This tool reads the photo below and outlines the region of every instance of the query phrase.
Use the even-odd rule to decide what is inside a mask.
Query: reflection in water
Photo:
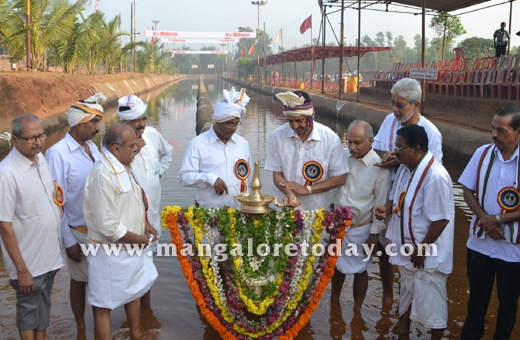
[[[339,304],[330,305],[330,292],[325,293],[311,320],[302,330],[296,339],[397,339],[397,301],[393,304],[390,310],[381,311],[382,290],[376,258],[369,270],[369,289],[360,315],[352,311],[353,305],[352,294],[353,274],[347,276]],[[148,124],[157,128],[173,147],[173,158],[170,168],[162,178],[162,205],[192,205],[194,200],[194,190],[183,187],[177,183],[176,176],[180,168],[185,149],[195,134],[196,90],[191,87],[198,84],[198,80],[188,80],[174,85],[159,93],[151,93],[141,96],[150,105]],[[191,295],[177,260],[171,257],[159,256],[154,260],[160,274],[153,287],[151,296],[154,313],[162,324],[160,330],[144,331],[144,339],[219,339],[218,334],[201,316]],[[449,315],[448,329],[445,333],[445,339],[458,339],[465,318],[468,293],[465,260],[465,246],[469,225],[469,214],[461,195],[461,187],[456,184],[454,188],[456,207],[455,249],[454,272],[448,279]],[[258,160],[263,169],[269,137],[272,131],[285,122],[281,105],[275,102],[273,96],[264,96],[249,89],[248,94],[251,98],[247,108],[247,114],[237,132],[249,141],[253,160]],[[75,335],[75,324],[70,308],[68,293],[69,280],[67,270],[63,269],[57,275],[52,297],[51,325],[48,331],[48,339],[73,339]],[[14,291],[10,288],[2,260],[0,263],[0,339],[18,338],[15,322],[15,302]],[[112,311],[112,326],[114,330],[114,339],[124,339],[126,330],[117,330],[126,318],[123,307]],[[212,104],[221,99],[223,83],[214,79],[206,79],[205,84]],[[488,311],[486,338],[491,338],[497,307],[495,294]],[[106,111],[101,132],[95,141],[98,145],[106,128],[118,120],[114,109]],[[429,339],[428,330],[412,322],[410,339]],[[270,172],[261,170],[262,192],[271,193],[272,179]],[[463,167],[452,163],[445,163],[453,180],[457,179]],[[91,310],[87,307],[87,339],[93,339],[93,323]],[[51,136],[46,143],[48,148],[64,136],[65,129]],[[335,129],[337,119],[323,120],[317,112],[317,120]],[[511,338],[520,339],[519,320]],[[169,235],[165,230],[159,242],[169,243]],[[395,297],[399,296],[397,275],[394,280]],[[339,132],[347,127],[340,126]]]

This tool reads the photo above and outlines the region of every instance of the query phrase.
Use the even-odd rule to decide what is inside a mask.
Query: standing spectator
[[[21,340],[38,339],[45,339],[50,317],[51,301],[50,297],[55,275],[63,265],[62,250],[60,236],[61,215],[60,208],[63,204],[63,191],[53,180],[46,161],[41,152],[43,148],[46,137],[41,120],[33,114],[24,114],[16,117],[12,122],[12,140],[14,147],[0,165],[0,242],[5,267],[10,279],[10,284],[16,292],[16,322]]]
[[[63,139],[58,142],[46,151],[46,156],[53,178],[63,189],[65,201],[61,228],[62,242],[66,252],[67,265],[70,278],[70,289],[69,294],[71,306],[77,325],[77,339],[86,339],[85,311],[86,307],[86,287],[88,280],[88,261],[82,252],[79,244],[84,244],[87,236],[87,229],[82,209],[83,203],[85,180],[94,163],[99,160],[99,152],[92,140],[100,131],[100,125],[103,115],[103,108],[100,104],[106,99],[102,93],[98,93],[87,99],[74,104],[67,113],[67,119],[70,129]]]
[[[477,149],[458,181],[463,185],[463,197],[474,215],[471,221],[467,249],[467,273],[470,291],[468,302],[468,315],[462,330],[461,339],[466,340],[480,339],[484,334],[484,322],[496,277],[499,304],[493,339],[509,339],[515,324],[520,294],[520,239],[519,232],[520,210],[517,209],[520,202],[520,186],[519,170],[520,158],[519,149],[520,127],[520,109],[516,107],[506,107],[495,114],[492,123],[492,131],[493,143],[485,145]]]
[[[495,49],[496,51],[495,57],[499,57],[502,55],[506,55],[506,48],[510,39],[510,37],[509,33],[505,30],[506,25],[505,21],[500,24],[500,28],[495,31],[493,36]]]
[[[155,129],[147,125],[147,104],[141,99],[134,95],[130,95],[122,97],[118,101],[118,114],[122,122],[128,124],[134,128],[138,141],[144,145],[135,156],[132,163],[132,169],[136,174],[140,184],[145,191],[148,201],[147,220],[155,229],[159,238],[161,234],[161,221],[160,217],[161,205],[161,186],[160,179],[169,167],[172,157],[172,148],[163,136]],[[141,299],[141,322],[144,327],[155,329],[160,328],[161,324],[153,314],[151,307],[151,294],[149,290]],[[152,247],[152,251],[156,254],[157,248],[155,243]]]

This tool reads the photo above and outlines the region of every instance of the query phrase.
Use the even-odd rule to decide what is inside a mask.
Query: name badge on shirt
[[[56,182],[54,182],[55,186],[55,190],[53,199],[56,205],[58,205],[63,211],[64,201],[64,193],[62,187]]]
[[[513,187],[504,187],[498,194],[498,202],[502,209],[502,213],[510,212],[517,210],[520,206],[520,191]]]
[[[241,180],[241,184],[240,191],[242,193],[245,191],[246,187],[246,181],[247,179],[250,175],[250,167],[247,161],[243,159],[240,159],[236,162],[235,167],[235,173],[237,177]]]
[[[315,182],[319,181],[322,177],[324,172],[323,168],[319,162],[315,161],[310,161],[306,163],[305,163],[303,167],[302,172],[303,176],[306,180],[305,186],[312,185],[313,182]]]

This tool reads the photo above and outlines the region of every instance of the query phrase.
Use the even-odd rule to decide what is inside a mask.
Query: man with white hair
[[[100,161],[95,164],[86,179],[83,206],[83,213],[88,228],[87,241],[87,249],[98,248],[96,255],[86,256],[89,263],[88,290],[88,303],[93,306],[96,334],[96,339],[109,340],[111,336],[110,314],[112,309],[124,305],[129,324],[130,339],[140,339],[140,299],[150,289],[157,277],[157,273],[149,247],[144,247],[156,240],[157,235],[155,230],[146,220],[147,203],[145,192],[140,185],[131,165],[137,150],[137,143],[134,129],[126,124],[114,124],[108,129],[102,142]],[[117,255],[107,249],[119,249]]]
[[[402,127],[414,124],[421,126],[425,129],[428,137],[428,149],[435,159],[437,161],[442,164],[442,136],[437,127],[426,118],[420,114],[419,109],[422,97],[422,92],[420,84],[417,80],[409,78],[403,78],[395,83],[391,90],[392,96],[390,102],[390,106],[396,110],[391,114],[387,115],[374,139],[373,148],[382,158],[382,162],[375,164],[381,167],[390,169],[393,175],[397,169],[399,164],[394,153],[397,131]],[[382,252],[379,261],[382,285],[383,287],[383,304],[387,306],[391,306],[393,299],[393,270],[384,248],[388,243],[384,236],[385,233],[380,233],[380,239],[379,250]]]
[[[69,294],[71,306],[76,322],[78,331],[77,339],[86,339],[86,327],[84,318],[86,303],[86,287],[88,280],[88,262],[82,252],[79,244],[85,244],[87,229],[82,209],[83,203],[85,179],[99,157],[99,152],[92,140],[100,131],[100,124],[103,117],[103,108],[100,104],[107,99],[102,93],[96,93],[93,97],[80,101],[72,106],[67,113],[67,118],[70,128],[65,137],[46,151],[46,156],[53,179],[63,188],[65,201],[61,227],[62,243],[67,253],[67,263],[70,279],[70,290]]]
[[[130,125],[134,128],[138,141],[138,145],[142,146],[136,154],[132,163],[132,168],[139,180],[140,185],[144,188],[149,205],[147,213],[147,220],[156,230],[158,237],[161,235],[160,203],[161,197],[161,186],[160,179],[164,173],[169,167],[172,157],[172,147],[158,131],[152,127],[146,126],[147,120],[146,110],[148,105],[136,95],[129,95],[123,97],[118,100],[118,114],[122,122]],[[143,296],[141,303],[141,317],[142,325],[146,328],[158,328],[162,325],[153,314],[151,307],[150,291]],[[155,253],[157,248],[155,243],[151,249]]]
[[[21,114],[12,120],[12,140],[14,147],[0,164],[0,244],[2,251],[2,257],[11,287],[16,291],[16,323],[21,340],[46,338],[46,329],[50,324],[51,294],[54,279],[56,274],[63,264],[60,230],[61,217],[60,208],[63,204],[62,190],[53,180],[45,159],[41,152],[47,139],[41,119],[32,114]],[[3,309],[7,309],[5,301]]]
[[[277,98],[283,103],[283,113],[287,118],[288,122],[275,130],[271,135],[265,165],[265,169],[273,172],[273,180],[276,187],[274,191],[278,197],[283,197],[283,203],[292,206],[298,206],[303,210],[312,210],[322,208],[328,209],[332,201],[331,190],[344,184],[349,169],[340,139],[331,129],[313,120],[315,112],[311,98],[306,92],[298,91],[275,94]]]
[[[251,156],[248,142],[242,137],[235,133],[237,128],[246,112],[245,107],[249,101],[249,97],[245,93],[245,88],[238,92],[233,88],[229,91],[223,90],[224,101],[215,103],[213,118],[214,124],[210,129],[194,138],[187,148],[178,177],[179,183],[184,186],[196,188],[195,198],[197,204],[203,207],[221,207],[225,206],[238,207],[238,202],[231,198],[245,191],[250,173]]]
[[[373,166],[381,160],[380,156],[372,149],[373,139],[373,129],[366,121],[356,120],[348,126],[348,145],[346,149],[350,171],[347,175],[345,184],[337,189],[335,204],[339,206],[349,206],[353,213],[352,225],[349,227],[342,243],[342,254],[345,254],[345,250],[355,244],[358,250],[358,255],[346,256],[339,256],[332,282],[331,301],[339,301],[341,291],[346,274],[354,274],[353,294],[354,302],[354,312],[360,312],[368,287],[368,269],[372,263],[371,255],[377,243],[379,235],[386,227],[383,221],[379,221],[374,216],[372,208],[386,204],[391,183],[390,170]],[[367,244],[369,250],[367,254],[362,253]]]

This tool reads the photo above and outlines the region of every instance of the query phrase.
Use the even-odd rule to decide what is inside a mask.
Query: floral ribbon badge
[[[250,176],[250,167],[247,161],[243,159],[240,159],[236,162],[235,167],[235,173],[237,177],[241,180],[240,192],[242,193],[245,191],[246,187],[246,181],[249,176]]]
[[[498,202],[502,209],[502,213],[510,212],[517,210],[520,206],[520,191],[514,187],[504,187],[498,194]]]
[[[62,210],[62,211],[65,209],[63,208],[65,199],[64,198],[64,192],[61,186],[56,182],[54,182],[55,186],[54,196],[53,199],[55,204],[59,206]]]
[[[319,162],[315,161],[308,161],[310,162],[305,163],[302,169],[302,172],[303,176],[306,180],[305,186],[312,185],[312,183],[319,181],[322,177],[324,172],[323,168]]]
[[[406,196],[406,190],[402,192],[401,193],[398,198],[397,206],[394,208],[393,213],[397,215],[399,218],[399,212],[402,208],[404,203],[404,200]]]

